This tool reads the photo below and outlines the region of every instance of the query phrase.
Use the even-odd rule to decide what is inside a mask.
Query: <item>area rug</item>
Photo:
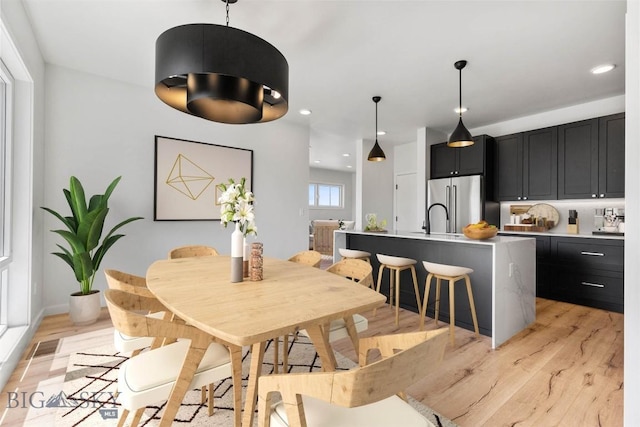
[[[111,345],[72,354],[69,359],[64,385],[61,392],[50,397],[46,403],[47,407],[56,407],[56,426],[116,426],[121,409],[115,396],[119,366],[126,360],[128,356],[118,353]],[[207,405],[200,402],[200,390],[192,390],[187,393],[179,411],[174,420],[174,424],[189,424],[195,426],[209,426],[220,427],[233,425],[232,386],[231,377],[215,384],[214,400],[215,410],[213,417],[207,416]],[[320,360],[312,344],[306,337],[300,336],[289,346],[289,372],[305,372],[320,371]],[[436,426],[455,427],[455,424],[410,397],[408,402]],[[164,402],[157,405],[148,406],[140,424],[142,426],[158,426],[164,407]],[[263,374],[273,373],[274,368],[272,343],[268,343],[262,370]],[[250,354],[247,347],[243,352],[243,399],[249,370]],[[336,352],[337,370],[348,370],[357,365]],[[130,415],[126,427],[133,416]]]

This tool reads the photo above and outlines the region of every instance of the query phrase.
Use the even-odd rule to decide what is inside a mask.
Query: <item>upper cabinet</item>
[[[625,117],[624,113],[612,115],[559,126],[558,149],[559,172],[558,177],[558,199],[575,199],[624,197],[624,125]]]
[[[467,147],[455,148],[449,147],[444,143],[436,144],[431,146],[430,177],[432,179],[456,176],[460,176],[482,174],[486,174],[491,167],[491,160],[493,156],[493,138],[486,135],[474,136],[474,145]]]
[[[557,126],[514,134],[496,138],[496,169],[495,192],[497,200],[548,200],[557,198]]]
[[[599,123],[599,178],[598,197],[621,198],[625,197],[625,114],[621,113],[600,118]]]

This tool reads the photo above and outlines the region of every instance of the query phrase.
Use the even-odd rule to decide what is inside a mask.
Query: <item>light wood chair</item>
[[[147,287],[145,278],[138,276],[111,269],[104,270],[109,289],[114,289],[149,298],[156,299]],[[155,338],[146,336],[140,337],[127,335],[116,329],[114,331],[114,344],[117,351],[124,353],[131,353],[132,357],[138,355],[144,348],[156,348],[163,344],[163,338],[159,337]],[[171,312],[162,306],[162,310],[155,312],[147,312],[146,315],[159,319],[170,320],[172,316]]]
[[[359,362],[361,367],[345,372],[324,372],[263,376],[259,378],[258,427],[311,427],[319,425],[337,427],[366,426],[371,427],[400,425],[407,427],[433,425],[404,400],[404,392],[408,387],[436,370],[443,357],[447,341],[447,332],[444,328],[439,330],[364,338],[360,340]],[[367,365],[368,352],[377,347],[382,355],[382,359]],[[272,392],[279,392],[282,400],[272,405]]]
[[[368,319],[360,314],[356,314],[352,316],[353,325],[345,319],[336,320],[331,322],[328,329],[324,331],[330,343],[346,337],[350,338],[357,354],[359,351],[359,341],[358,334],[368,329]],[[357,259],[345,259],[332,264],[326,271],[351,279],[354,282],[373,289],[372,265],[363,260]],[[302,333],[307,333],[303,329]]]
[[[104,294],[112,321],[116,329],[129,336],[166,338],[176,341],[171,344],[159,347],[130,358],[120,366],[118,380],[118,399],[123,409],[117,426],[123,426],[130,411],[136,410],[131,426],[138,424],[146,406],[168,398],[184,365],[198,365],[191,383],[180,392],[186,392],[189,388],[201,387],[228,377],[232,377],[235,422],[239,425],[241,417],[241,400],[242,360],[241,347],[226,343],[190,325],[150,317],[139,313],[145,311],[158,312],[164,308],[157,299],[113,289],[107,289]],[[209,388],[209,403],[213,402],[213,388]],[[187,358],[187,353],[190,349],[196,351]]]
[[[449,324],[450,338],[451,346],[455,345],[455,283],[461,279],[465,281],[475,334],[479,337],[479,330],[475,306],[469,274],[473,273],[473,269],[466,267],[434,263],[423,261],[423,265],[428,274],[425,283],[425,293],[420,314],[420,330],[424,328],[426,313],[432,279],[436,277],[435,314],[435,323],[438,324],[440,302],[441,280],[447,280],[449,284],[449,314],[450,320]]]
[[[313,267],[319,267],[322,259],[322,254],[314,250],[305,250],[297,253],[288,259],[289,261],[306,265]],[[288,335],[283,336],[283,371],[286,372],[288,368]],[[279,359],[279,339],[273,339],[274,351],[274,373],[278,373]],[[294,339],[295,341],[295,334]]]
[[[339,222],[336,220],[313,220],[313,250],[317,251],[324,255],[333,255],[333,247],[334,231],[339,229]]]
[[[170,259],[185,258],[189,257],[208,256],[217,256],[219,255],[218,251],[214,248],[209,246],[203,245],[189,245],[185,246],[177,247],[168,252],[168,258]]]
[[[329,342],[333,342],[343,338],[349,337],[354,346],[356,353],[359,351],[359,339],[358,334],[368,329],[368,322],[367,318],[359,314],[354,314],[351,319],[341,319],[332,321],[327,328],[323,330]],[[373,287],[372,266],[364,260],[352,259],[345,259],[333,264],[325,270],[327,271],[350,279],[354,282],[367,287]],[[303,335],[308,336],[305,329],[298,331]],[[285,355],[287,349],[285,347]],[[352,319],[352,322],[347,321]]]
[[[114,346],[119,352],[126,353],[131,353],[131,357],[136,356],[146,348],[152,349],[175,342],[175,340],[169,340],[164,337],[136,336],[130,336],[125,334],[118,329],[114,329]],[[147,286],[145,278],[138,276],[111,269],[106,269],[105,274],[109,288],[119,290],[152,299],[156,299]],[[144,313],[148,316],[169,321],[175,321],[184,323],[158,302],[157,308],[163,307],[162,311]],[[203,386],[201,390],[201,403],[207,402],[207,391],[213,391],[213,383],[207,386]],[[211,398],[208,402],[208,412],[210,416],[214,413],[213,401]]]
[[[314,250],[308,250],[299,252],[288,259],[290,261],[315,267],[319,267],[322,259],[322,254]]]

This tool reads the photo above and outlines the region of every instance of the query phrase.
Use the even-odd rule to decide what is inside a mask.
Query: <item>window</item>
[[[343,208],[343,198],[344,186],[340,184],[310,183],[309,186],[309,206],[319,208]]]
[[[4,64],[0,60],[0,337],[7,328],[8,321],[7,317],[8,313],[7,307],[8,301],[8,273],[11,260],[10,253],[9,239],[10,221],[9,208],[11,177],[10,159],[11,135],[12,89],[12,78]]]

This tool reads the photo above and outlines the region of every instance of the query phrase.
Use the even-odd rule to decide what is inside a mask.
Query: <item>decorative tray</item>
[[[547,222],[547,229],[551,229],[558,225],[559,219],[559,214],[558,210],[554,207],[548,204],[540,203],[532,206],[528,209],[528,213],[534,218],[539,217],[546,218]],[[551,220],[553,225],[549,226]]]

